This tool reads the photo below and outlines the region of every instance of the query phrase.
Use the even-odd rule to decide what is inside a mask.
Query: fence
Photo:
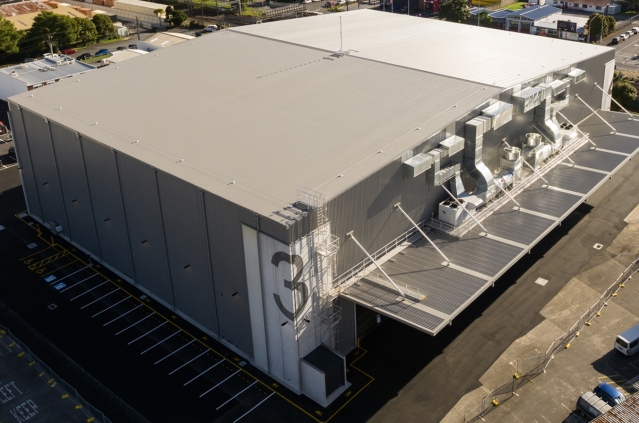
[[[98,410],[82,398],[75,389],[61,378],[50,368],[35,356],[28,347],[20,343],[16,337],[12,335],[8,329],[0,324],[0,345],[4,346],[8,351],[15,351],[22,358],[27,361],[29,366],[34,367],[35,371],[39,377],[48,382],[51,387],[59,391],[62,397],[75,403],[75,408],[84,413],[87,417],[87,421],[98,423],[112,423],[109,419],[105,417],[103,413]]]
[[[569,347],[574,338],[578,336],[580,330],[585,326],[589,326],[592,319],[600,315],[601,311],[610,299],[616,296],[618,291],[635,274],[639,272],[639,258],[634,260],[606,290],[600,297],[577,321],[569,330],[554,340],[544,354],[516,361],[516,372],[512,380],[496,388],[483,398],[480,404],[464,416],[462,421],[472,423],[480,420],[501,403],[516,395],[517,390],[538,375],[545,372],[546,368],[557,353]]]

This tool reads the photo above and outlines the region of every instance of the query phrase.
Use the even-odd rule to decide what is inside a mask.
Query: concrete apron
[[[517,395],[497,407],[482,420],[489,422],[508,422],[537,421],[560,422],[581,421],[574,412],[577,399],[584,392],[593,388],[600,382],[608,382],[625,394],[635,393],[631,385],[639,379],[639,357],[632,358],[628,364],[636,369],[634,378],[626,379],[620,375],[602,357],[612,353],[613,344],[617,334],[639,322],[639,277],[635,276],[603,310],[601,315],[580,331],[580,336],[574,339],[569,348],[557,354],[548,366],[545,372],[518,390]],[[480,405],[483,398],[495,388],[511,380],[517,371],[517,361],[544,353],[555,338],[568,331],[584,312],[599,299],[601,294],[639,254],[639,205],[623,220],[628,224],[606,249],[614,257],[575,276],[540,312],[546,319],[524,336],[514,341],[480,379],[481,386],[462,397],[443,419],[443,423],[462,423],[466,415]],[[531,289],[544,289],[539,286],[531,286]]]

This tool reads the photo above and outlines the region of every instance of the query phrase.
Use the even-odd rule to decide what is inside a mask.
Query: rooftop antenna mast
[[[342,29],[342,18],[340,15],[340,52],[343,52],[343,46]]]

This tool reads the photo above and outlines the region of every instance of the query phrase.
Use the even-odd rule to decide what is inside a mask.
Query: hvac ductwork
[[[483,139],[483,134],[492,128],[491,118],[480,116],[465,123],[465,151],[464,155],[465,159],[464,164],[466,169],[471,177],[476,181],[477,187],[474,191],[475,195],[485,202],[487,202],[495,196],[495,189],[493,176],[488,167],[484,164],[482,159]]]

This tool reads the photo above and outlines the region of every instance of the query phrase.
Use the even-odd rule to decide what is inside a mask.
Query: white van
[[[631,356],[639,351],[639,325],[636,325],[617,336],[614,347],[615,349],[628,356]]]

